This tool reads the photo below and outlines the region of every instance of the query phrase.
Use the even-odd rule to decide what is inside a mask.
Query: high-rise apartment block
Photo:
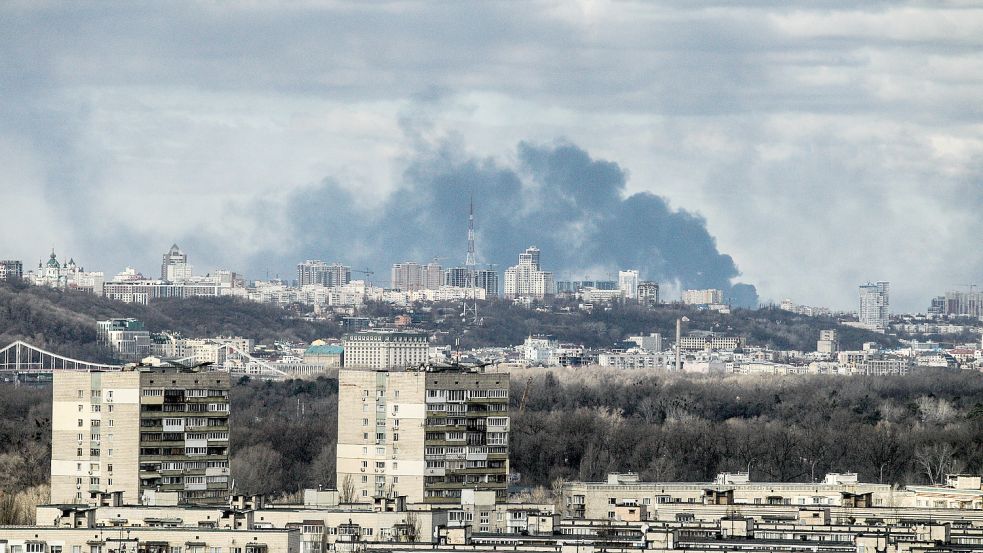
[[[0,260],[0,280],[19,280],[23,278],[23,266],[21,261],[15,260]]]
[[[343,342],[345,367],[384,369],[396,368],[417,367],[428,362],[430,350],[428,335],[420,332],[385,330],[367,330],[346,335]]]
[[[444,270],[438,262],[432,262],[424,265],[414,262],[394,263],[391,270],[391,280],[392,288],[401,291],[416,291],[424,289],[439,289],[444,283]]]
[[[540,250],[533,245],[519,255],[518,265],[506,269],[504,281],[504,294],[506,298],[513,299],[521,298],[532,299],[544,299],[555,295],[556,289],[553,272],[541,271],[540,260]]]
[[[485,291],[485,298],[490,298],[497,297],[499,293],[499,277],[497,272],[492,269],[477,269],[475,272],[475,287]],[[448,268],[444,273],[444,285],[463,288],[468,286],[467,277],[468,268],[463,267]]]
[[[889,288],[889,282],[879,281],[860,285],[859,290],[860,305],[858,315],[859,323],[868,329],[883,332],[888,328],[890,319]]]
[[[839,351],[838,335],[836,329],[831,329],[827,330],[821,330],[819,339],[817,342],[817,352],[824,354],[833,354]]]
[[[161,279],[170,282],[182,282],[192,277],[192,267],[188,262],[187,255],[174,243],[167,253],[163,254],[161,270]]]
[[[638,302],[643,305],[652,306],[659,304],[659,286],[658,282],[644,281],[638,284]]]
[[[637,300],[638,296],[639,278],[639,272],[636,270],[627,270],[625,271],[619,271],[619,288],[625,300]]]
[[[53,380],[51,490],[51,501],[57,503],[97,503],[104,494],[121,493],[123,503],[136,504],[146,491],[173,494],[175,500],[182,503],[224,503],[229,492],[229,374],[222,372],[195,372],[156,368],[150,369],[97,372],[55,371]]]
[[[343,501],[370,502],[375,498],[405,496],[408,502],[423,502],[438,506],[460,505],[463,490],[494,491],[497,500],[505,501],[507,488],[509,419],[508,412],[509,377],[508,373],[487,373],[471,370],[359,370],[346,368],[339,372],[339,402],[337,464],[337,482]]]
[[[701,289],[699,290],[684,290],[682,293],[682,300],[684,304],[691,305],[714,305],[723,303],[723,294],[722,290],[716,289]]]
[[[327,287],[341,286],[347,284],[351,281],[351,267],[337,263],[329,263],[317,260],[307,260],[297,265],[297,282],[298,286],[314,285],[321,285]]]

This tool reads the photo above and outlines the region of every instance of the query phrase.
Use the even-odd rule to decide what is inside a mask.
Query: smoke
[[[369,203],[330,178],[291,197],[286,208],[292,239],[286,248],[263,252],[255,259],[269,264],[271,255],[284,267],[306,258],[339,260],[376,270],[375,282],[388,282],[388,266],[397,261],[412,260],[425,262],[437,257],[445,267],[462,265],[465,257],[468,204],[473,194],[476,220],[476,246],[479,265],[495,265],[499,272],[516,263],[517,254],[531,244],[541,248],[543,269],[555,272],[557,280],[615,279],[618,269],[639,269],[641,278],[691,288],[722,288],[736,305],[755,306],[758,298],[753,286],[732,282],[740,274],[731,256],[719,252],[713,237],[708,233],[704,219],[685,210],[671,209],[664,198],[648,192],[626,195],[626,173],[617,163],[591,158],[587,152],[571,143],[539,144],[518,143],[513,160],[469,157],[450,144],[419,152],[409,164],[398,187],[382,201]]]

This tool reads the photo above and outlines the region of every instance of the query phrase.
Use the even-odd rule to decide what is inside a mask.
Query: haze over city
[[[0,189],[4,254],[32,264],[53,248],[109,275],[131,264],[151,273],[164,247],[177,240],[204,267],[232,267],[252,278],[291,273],[298,259],[330,258],[383,272],[395,261],[464,256],[468,196],[476,197],[478,264],[508,265],[530,243],[542,248],[544,265],[566,278],[603,277],[624,267],[638,267],[645,278],[692,288],[753,284],[764,302],[790,297],[802,303],[848,309],[856,304],[856,284],[870,280],[892,281],[892,304],[899,310],[925,310],[928,300],[946,289],[975,282],[983,270],[981,203],[983,12],[973,2],[779,2],[553,3],[455,3],[151,4],[7,3],[0,18]]]

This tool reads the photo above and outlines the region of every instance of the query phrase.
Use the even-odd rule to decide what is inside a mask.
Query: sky
[[[302,258],[336,260],[372,270],[383,284],[394,261],[439,259],[446,267],[464,262],[468,201],[474,196],[479,262],[504,270],[526,246],[539,245],[544,266],[562,279],[605,278],[623,268],[639,268],[643,279],[663,282],[668,290],[712,285],[746,297],[753,286],[761,300],[854,309],[860,282],[888,279],[895,311],[922,310],[943,291],[983,281],[983,8],[977,2],[679,1],[658,2],[284,2],[163,3],[11,2],[0,3],[0,258],[22,259],[30,267],[52,250],[111,276],[128,265],[155,276],[162,253],[175,241],[188,253],[197,273],[227,267],[252,277],[291,276]]]

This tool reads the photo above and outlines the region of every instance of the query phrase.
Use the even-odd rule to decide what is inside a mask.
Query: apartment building
[[[684,351],[732,351],[742,346],[742,341],[740,337],[735,337],[718,335],[714,333],[694,331],[689,334],[680,338],[680,348]]]
[[[541,300],[554,296],[556,292],[556,286],[553,273],[541,270],[540,261],[540,250],[533,245],[518,256],[518,264],[507,269],[504,278],[504,296],[508,299],[515,299],[520,298]]]
[[[890,283],[885,281],[877,281],[879,282],[862,284],[859,288],[859,308],[858,315],[859,323],[864,327],[875,331],[884,332],[888,328],[890,320],[890,304],[889,299]]]
[[[195,372],[154,368],[111,372],[79,372],[55,371],[53,380],[51,488],[51,501],[62,503],[97,503],[104,494],[121,493],[124,503],[138,503],[146,489],[172,495],[177,501],[185,503],[224,502],[229,492],[229,373]]]
[[[21,261],[17,260],[0,260],[0,280],[9,280],[11,281],[23,279],[23,265]]]
[[[343,343],[344,367],[380,369],[388,369],[420,366],[428,361],[430,348],[428,334],[418,332],[379,329],[375,330],[367,330],[346,335]]]
[[[297,265],[297,285],[302,287],[309,285],[317,285],[327,287],[341,286],[347,284],[351,281],[351,267],[337,263],[328,263],[324,261],[316,260],[307,260]]]
[[[487,373],[469,370],[362,370],[345,368],[339,372],[339,402],[337,464],[337,482],[344,501],[371,502],[375,498],[405,496],[406,501],[441,506],[460,505],[462,490],[493,491],[498,500],[505,501],[508,470],[508,442],[509,424],[508,407],[509,375],[504,373]]]
[[[718,289],[700,289],[698,290],[683,290],[681,297],[683,303],[689,305],[711,305],[723,303],[723,291]]]

